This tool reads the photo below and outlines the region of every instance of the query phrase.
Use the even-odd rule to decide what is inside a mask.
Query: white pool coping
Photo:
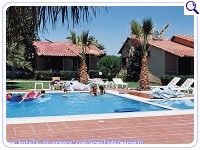
[[[121,94],[118,91],[106,90],[106,93],[108,93],[135,100],[153,105],[162,107],[167,108],[172,110],[153,111],[143,112],[134,112],[118,113],[114,113],[94,114],[75,115],[59,116],[49,116],[35,117],[31,117],[11,118],[6,118],[6,124],[17,124],[36,123],[55,122],[72,121],[91,120],[111,119],[121,118],[140,117],[159,116],[179,115],[195,114],[194,113],[194,109],[190,109],[182,110],[163,105],[150,102],[148,101],[151,100],[155,100],[153,99],[149,99],[132,95],[128,94]],[[195,99],[192,97],[186,97],[182,98],[178,98],[178,100],[189,99]],[[58,91],[58,93],[63,93],[60,91]],[[158,100],[162,100],[164,99],[160,99]]]

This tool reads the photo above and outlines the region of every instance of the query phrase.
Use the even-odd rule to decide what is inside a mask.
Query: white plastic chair
[[[193,83],[194,83],[194,79],[193,78],[189,78],[179,87],[173,87],[172,89],[179,92],[184,91],[184,93],[188,93],[189,95],[189,92]]]
[[[168,84],[169,85],[163,86],[150,86],[151,88],[164,87],[171,87],[172,88],[178,86],[176,85],[180,80],[182,78],[178,77],[174,77]]]
[[[127,89],[128,87],[128,83],[123,82],[121,78],[113,78],[113,81],[116,88],[118,88],[118,87],[120,84],[123,89],[124,85]]]
[[[92,83],[98,84],[97,85],[98,89],[100,85],[106,86],[107,89],[108,84],[104,82],[101,78],[94,78],[93,80],[92,78]]]

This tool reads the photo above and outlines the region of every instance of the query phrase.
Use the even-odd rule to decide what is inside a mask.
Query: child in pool
[[[97,96],[97,85],[95,83],[93,87],[92,85],[91,93],[92,95]]]
[[[101,85],[99,86],[100,92],[101,95],[105,94],[105,90],[103,86]]]
[[[34,98],[37,98],[42,96],[46,93],[44,92],[46,91],[42,90],[40,91],[34,95]]]
[[[71,87],[70,86],[70,83],[66,82],[64,82],[63,85],[64,95],[67,95],[68,91],[67,93],[67,88]]]
[[[9,93],[7,95],[6,93],[6,98],[7,100],[12,99],[12,95],[13,94]]]

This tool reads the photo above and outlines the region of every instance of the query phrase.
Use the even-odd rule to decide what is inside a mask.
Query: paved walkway
[[[194,115],[175,115],[171,116],[166,116],[144,117],[140,117],[117,119],[93,120],[78,121],[56,122],[42,123],[20,124],[10,124],[6,126],[6,135],[7,141],[14,141],[17,143],[22,142],[32,142],[34,139],[34,142],[55,142],[59,141],[66,142],[70,142],[74,143],[82,141],[97,140],[100,142],[114,142],[122,142],[129,141],[134,143],[138,141],[147,144],[188,144],[193,142],[194,136]]]

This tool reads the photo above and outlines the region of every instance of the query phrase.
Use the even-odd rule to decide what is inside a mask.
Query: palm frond
[[[144,35],[144,36],[149,35],[150,35],[150,34],[153,29],[153,23],[151,18],[146,18],[148,19],[144,19],[142,23],[142,27]]]
[[[88,41],[89,30],[85,31],[83,31],[81,35],[82,42],[83,46],[86,46]]]
[[[70,31],[71,37],[69,37],[67,38],[71,40],[73,44],[77,44],[77,36],[75,31]]]
[[[169,23],[165,25],[160,32],[159,35],[160,36],[161,36],[162,38],[163,34],[169,26],[170,24]]]
[[[135,38],[139,38],[141,35],[141,25],[137,22],[133,20],[130,21],[131,29],[131,34],[135,36],[137,37]]]

